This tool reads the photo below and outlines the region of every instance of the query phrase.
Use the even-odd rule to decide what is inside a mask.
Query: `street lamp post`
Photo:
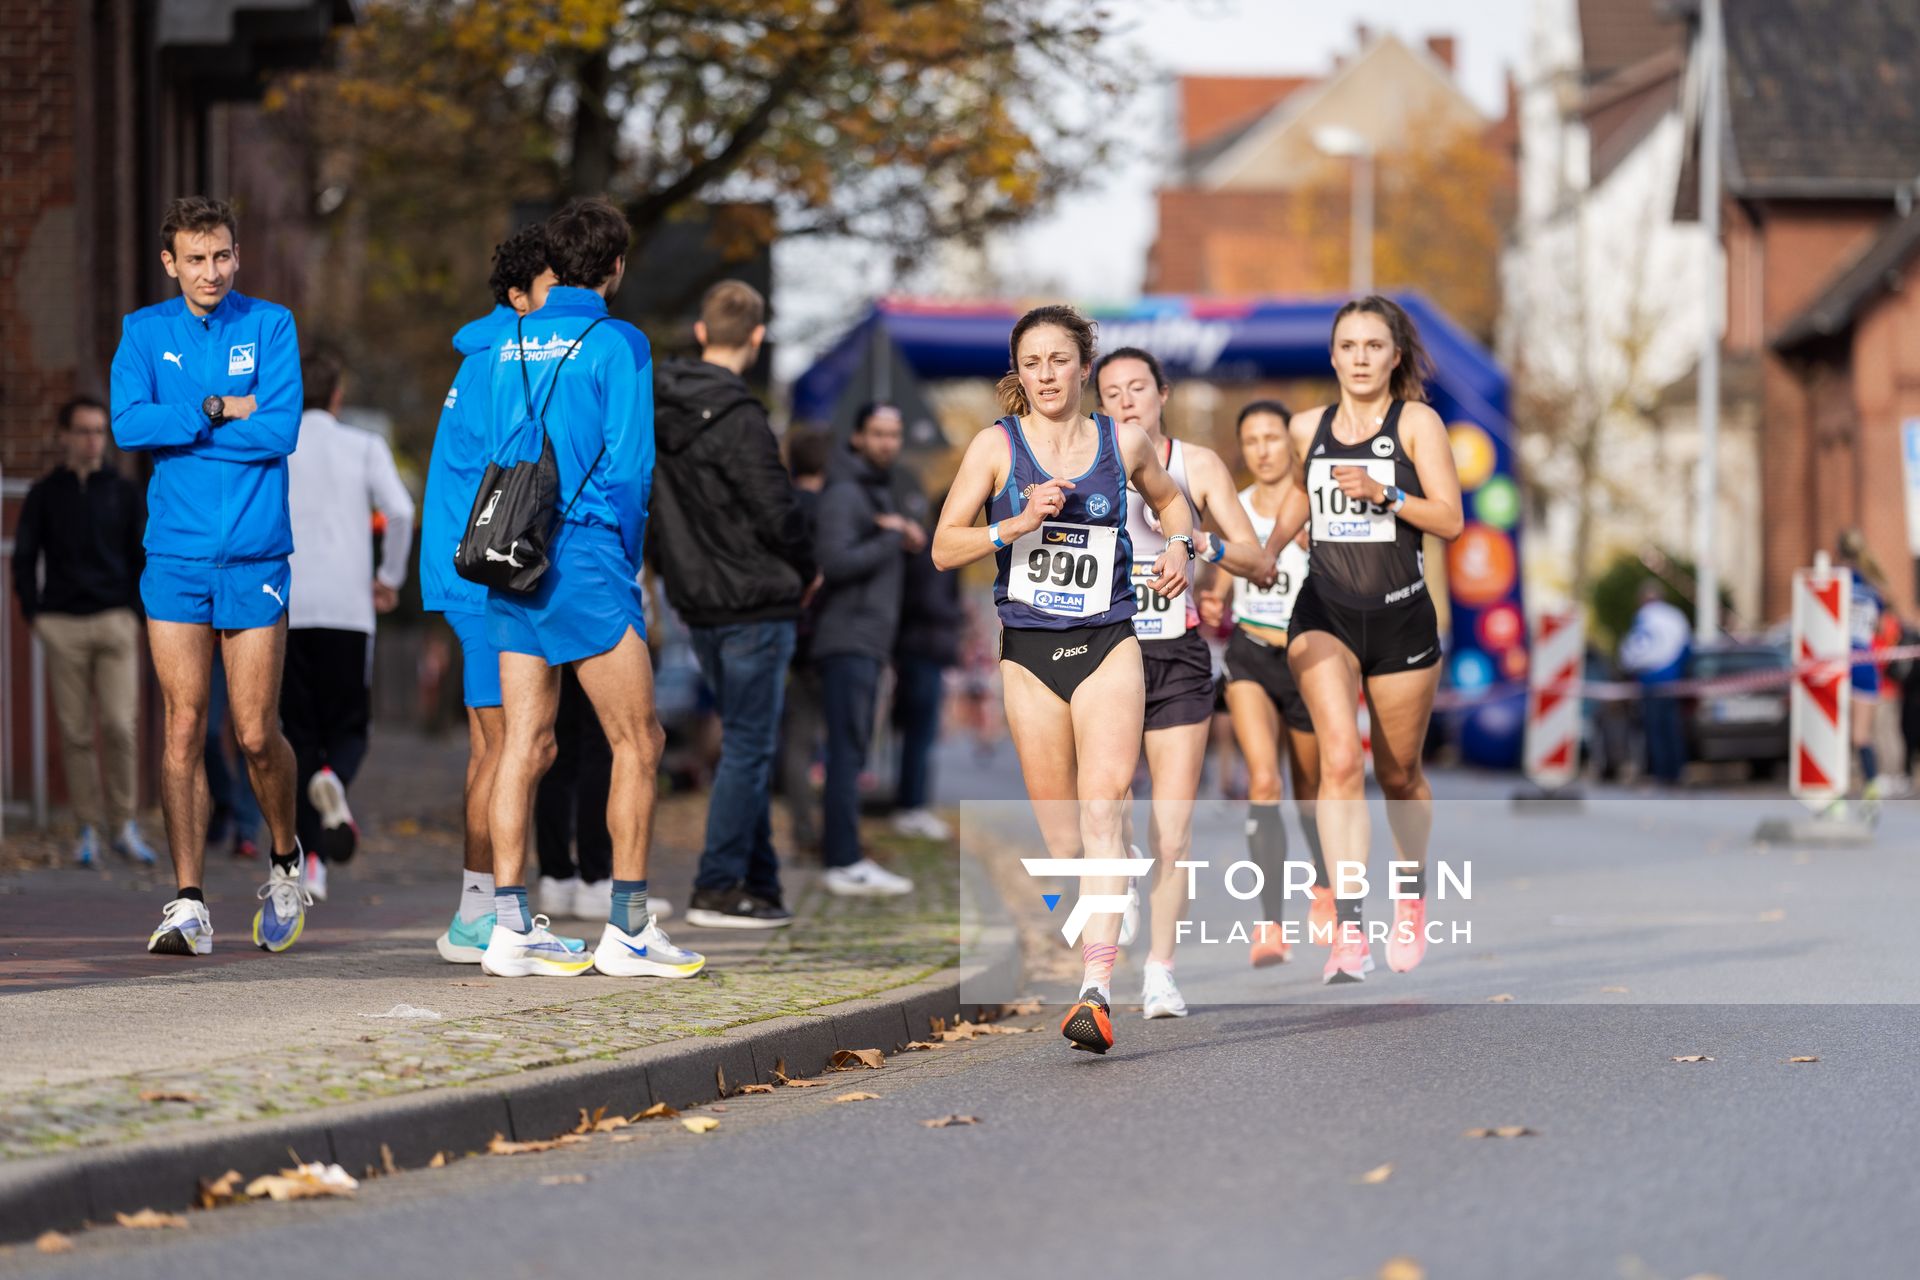
[[[1374,215],[1374,151],[1366,138],[1349,127],[1326,124],[1312,131],[1312,141],[1317,150],[1331,157],[1347,158],[1352,161],[1350,291],[1357,297],[1372,292]]]

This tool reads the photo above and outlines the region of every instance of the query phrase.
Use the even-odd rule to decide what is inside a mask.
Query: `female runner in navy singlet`
[[[1151,590],[1171,600],[1186,592],[1194,550],[1190,510],[1143,431],[1081,412],[1081,398],[1094,361],[1094,327],[1070,306],[1047,306],[1030,311],[1015,325],[1009,342],[1013,369],[998,387],[1007,416],[978,434],[968,447],[936,527],[932,553],[937,568],[950,571],[993,554],[997,560],[995,600],[1002,625],[1001,665],[1008,725],[1049,857],[1123,858],[1121,810],[1140,754],[1146,690],[1140,651],[1131,623],[1135,607],[1126,509],[1128,484],[1154,509],[1168,542],[1155,564]],[[1110,985],[1122,915],[1091,916],[1082,934],[1085,971],[1081,995],[1062,1022],[1062,1032],[1075,1047],[1103,1054],[1112,1046]],[[1125,877],[1088,877],[1080,883],[1084,894],[1124,896]],[[985,506],[990,523],[983,529],[974,523]]]

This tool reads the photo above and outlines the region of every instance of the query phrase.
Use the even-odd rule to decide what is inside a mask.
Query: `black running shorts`
[[[1002,627],[1000,659],[1019,665],[1035,675],[1062,700],[1070,703],[1079,685],[1095,672],[1114,649],[1134,635],[1130,618],[1103,626],[1060,630]]]
[[[1291,672],[1286,649],[1255,637],[1237,626],[1226,648],[1223,662],[1226,683],[1243,681],[1256,684],[1267,694],[1289,729],[1310,734],[1314,728],[1307,707]]]
[[[1146,688],[1145,731],[1204,723],[1213,715],[1215,696],[1210,650],[1197,631],[1189,630],[1177,639],[1141,643]]]
[[[1406,602],[1365,608],[1335,600],[1317,586],[1311,573],[1297,596],[1288,630],[1292,640],[1310,631],[1331,633],[1357,657],[1362,675],[1369,678],[1403,671],[1420,670],[1436,665],[1442,657],[1435,610],[1429,595],[1424,590]]]

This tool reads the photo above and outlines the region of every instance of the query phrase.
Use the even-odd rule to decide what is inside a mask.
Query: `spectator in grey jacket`
[[[824,581],[811,651],[822,683],[827,737],[823,837],[826,888],[837,895],[888,896],[910,893],[913,882],[883,868],[861,852],[858,781],[870,745],[880,676],[890,657],[899,621],[905,552],[917,552],[928,542],[925,530],[899,513],[891,485],[891,470],[901,448],[903,423],[899,410],[887,404],[862,407],[838,474],[821,499],[815,553]]]

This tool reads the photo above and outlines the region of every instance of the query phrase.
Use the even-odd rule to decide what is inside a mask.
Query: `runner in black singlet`
[[[1277,520],[1272,539],[1284,542],[1306,522],[1311,534],[1311,568],[1290,620],[1289,662],[1315,726],[1322,768],[1316,810],[1327,866],[1339,889],[1341,862],[1365,864],[1370,836],[1356,708],[1363,689],[1371,710],[1372,756],[1400,859],[1418,869],[1398,882],[1390,865],[1385,885],[1414,895],[1397,901],[1386,953],[1390,968],[1403,973],[1418,964],[1425,951],[1425,863],[1432,822],[1431,793],[1420,760],[1440,671],[1441,646],[1420,547],[1426,533],[1451,541],[1464,527],[1460,491],[1444,423],[1423,400],[1428,361],[1410,317],[1391,299],[1373,295],[1342,306],[1332,329],[1332,362],[1342,390],[1339,403],[1296,414],[1290,425],[1299,486]],[[1357,897],[1337,900],[1340,924],[1323,976],[1325,982],[1362,980],[1373,964]]]

